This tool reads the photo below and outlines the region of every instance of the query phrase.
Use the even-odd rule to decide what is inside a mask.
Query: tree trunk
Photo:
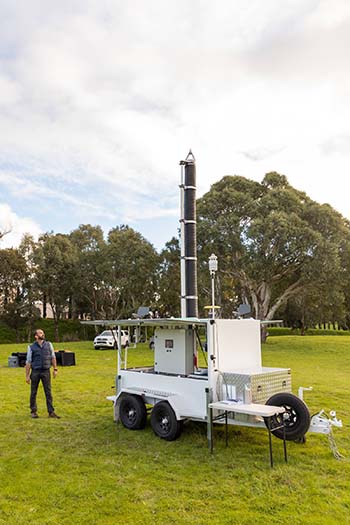
[[[47,315],[47,300],[46,295],[44,292],[42,300],[43,304],[43,318],[46,319]]]
[[[69,297],[68,308],[68,319],[72,319],[72,296]]]
[[[58,342],[59,340],[59,327],[58,320],[56,316],[54,316],[54,330],[55,338],[55,342]]]
[[[55,342],[59,342],[59,320],[61,316],[61,312],[60,307],[58,307],[55,305],[51,303],[51,308],[53,313],[54,323],[54,334]]]
[[[268,330],[266,326],[265,325],[261,325],[261,332],[260,330],[261,336],[261,343],[265,343],[267,340],[268,334]]]
[[[306,331],[305,322],[305,314],[304,303],[303,301],[302,314],[300,324],[300,333],[303,337],[304,336]]]
[[[32,319],[30,319],[28,324],[27,327],[28,325],[27,336],[27,342],[29,343],[31,341],[32,327]]]

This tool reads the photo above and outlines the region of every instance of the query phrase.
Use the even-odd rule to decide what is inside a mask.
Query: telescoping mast
[[[196,168],[195,159],[190,149],[190,151],[185,160],[180,161],[181,171],[181,182],[180,186],[181,202],[181,219],[180,217],[181,234],[181,317],[185,318],[189,317],[198,318],[198,297],[197,274],[197,239],[196,216]]]

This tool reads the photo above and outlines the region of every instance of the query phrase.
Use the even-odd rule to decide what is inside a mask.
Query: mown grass
[[[194,524],[331,524],[350,524],[349,402],[350,354],[350,337],[284,337],[270,338],[263,350],[263,361],[266,366],[292,366],[295,393],[299,385],[314,385],[314,392],[306,394],[311,413],[323,408],[336,408],[345,425],[343,429],[336,432],[338,446],[347,458],[343,462],[336,461],[331,454],[326,437],[310,434],[305,445],[288,444],[289,464],[283,464],[281,441],[274,439],[275,468],[271,470],[268,461],[267,433],[259,429],[233,428],[229,431],[229,448],[225,448],[223,428],[216,428],[216,449],[212,456],[208,453],[205,424],[189,423],[178,441],[166,442],[155,437],[149,425],[144,431],[131,432],[113,423],[111,406],[104,398],[113,391],[116,355],[114,351],[94,351],[91,343],[68,343],[55,346],[76,351],[77,366],[60,368],[59,376],[53,383],[55,407],[63,419],[50,421],[46,416],[44,396],[40,389],[38,397],[40,419],[30,420],[28,405],[29,387],[24,380],[24,369],[7,369],[7,357],[15,350],[25,349],[25,345],[0,345],[0,523],[9,524]],[[130,365],[152,362],[152,352],[144,348],[129,351]]]

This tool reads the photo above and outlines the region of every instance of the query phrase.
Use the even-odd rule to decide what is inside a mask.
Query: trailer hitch
[[[310,432],[320,433],[325,434],[330,434],[333,426],[339,428],[343,428],[342,420],[337,420],[335,411],[331,411],[328,418],[327,414],[323,408],[320,412],[312,416],[310,426]]]
[[[309,432],[318,433],[323,434],[328,436],[329,444],[335,458],[339,460],[344,457],[339,451],[336,444],[332,429],[334,427],[339,428],[343,428],[342,420],[337,419],[336,415],[336,411],[333,410],[329,412],[329,417],[323,408],[321,411],[313,415],[310,423]],[[298,392],[298,397],[303,401],[303,395],[304,391],[310,391],[314,389],[311,387],[299,387]]]
[[[323,408],[321,411],[313,415],[311,418],[310,428],[309,431],[317,433],[330,434],[332,426],[339,428],[343,427],[342,421],[336,418],[336,413],[333,409],[329,414],[329,418],[327,414]],[[298,397],[303,401],[303,395],[304,391],[312,391],[313,387],[299,387],[298,392]]]
[[[321,433],[327,435],[330,447],[335,458],[335,459],[340,460],[344,458],[344,457],[339,451],[337,447],[333,433],[332,427],[341,428],[343,427],[342,421],[337,419],[335,411],[330,411],[329,417],[323,409],[320,412],[316,414],[311,418],[310,431],[316,433]]]

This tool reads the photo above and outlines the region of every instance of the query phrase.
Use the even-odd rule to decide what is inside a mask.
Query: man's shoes
[[[32,412],[31,414],[31,418],[35,418],[34,419],[39,417],[37,413],[38,412]]]
[[[59,417],[55,412],[50,412],[48,416],[48,417],[53,418],[60,419],[60,415]]]

